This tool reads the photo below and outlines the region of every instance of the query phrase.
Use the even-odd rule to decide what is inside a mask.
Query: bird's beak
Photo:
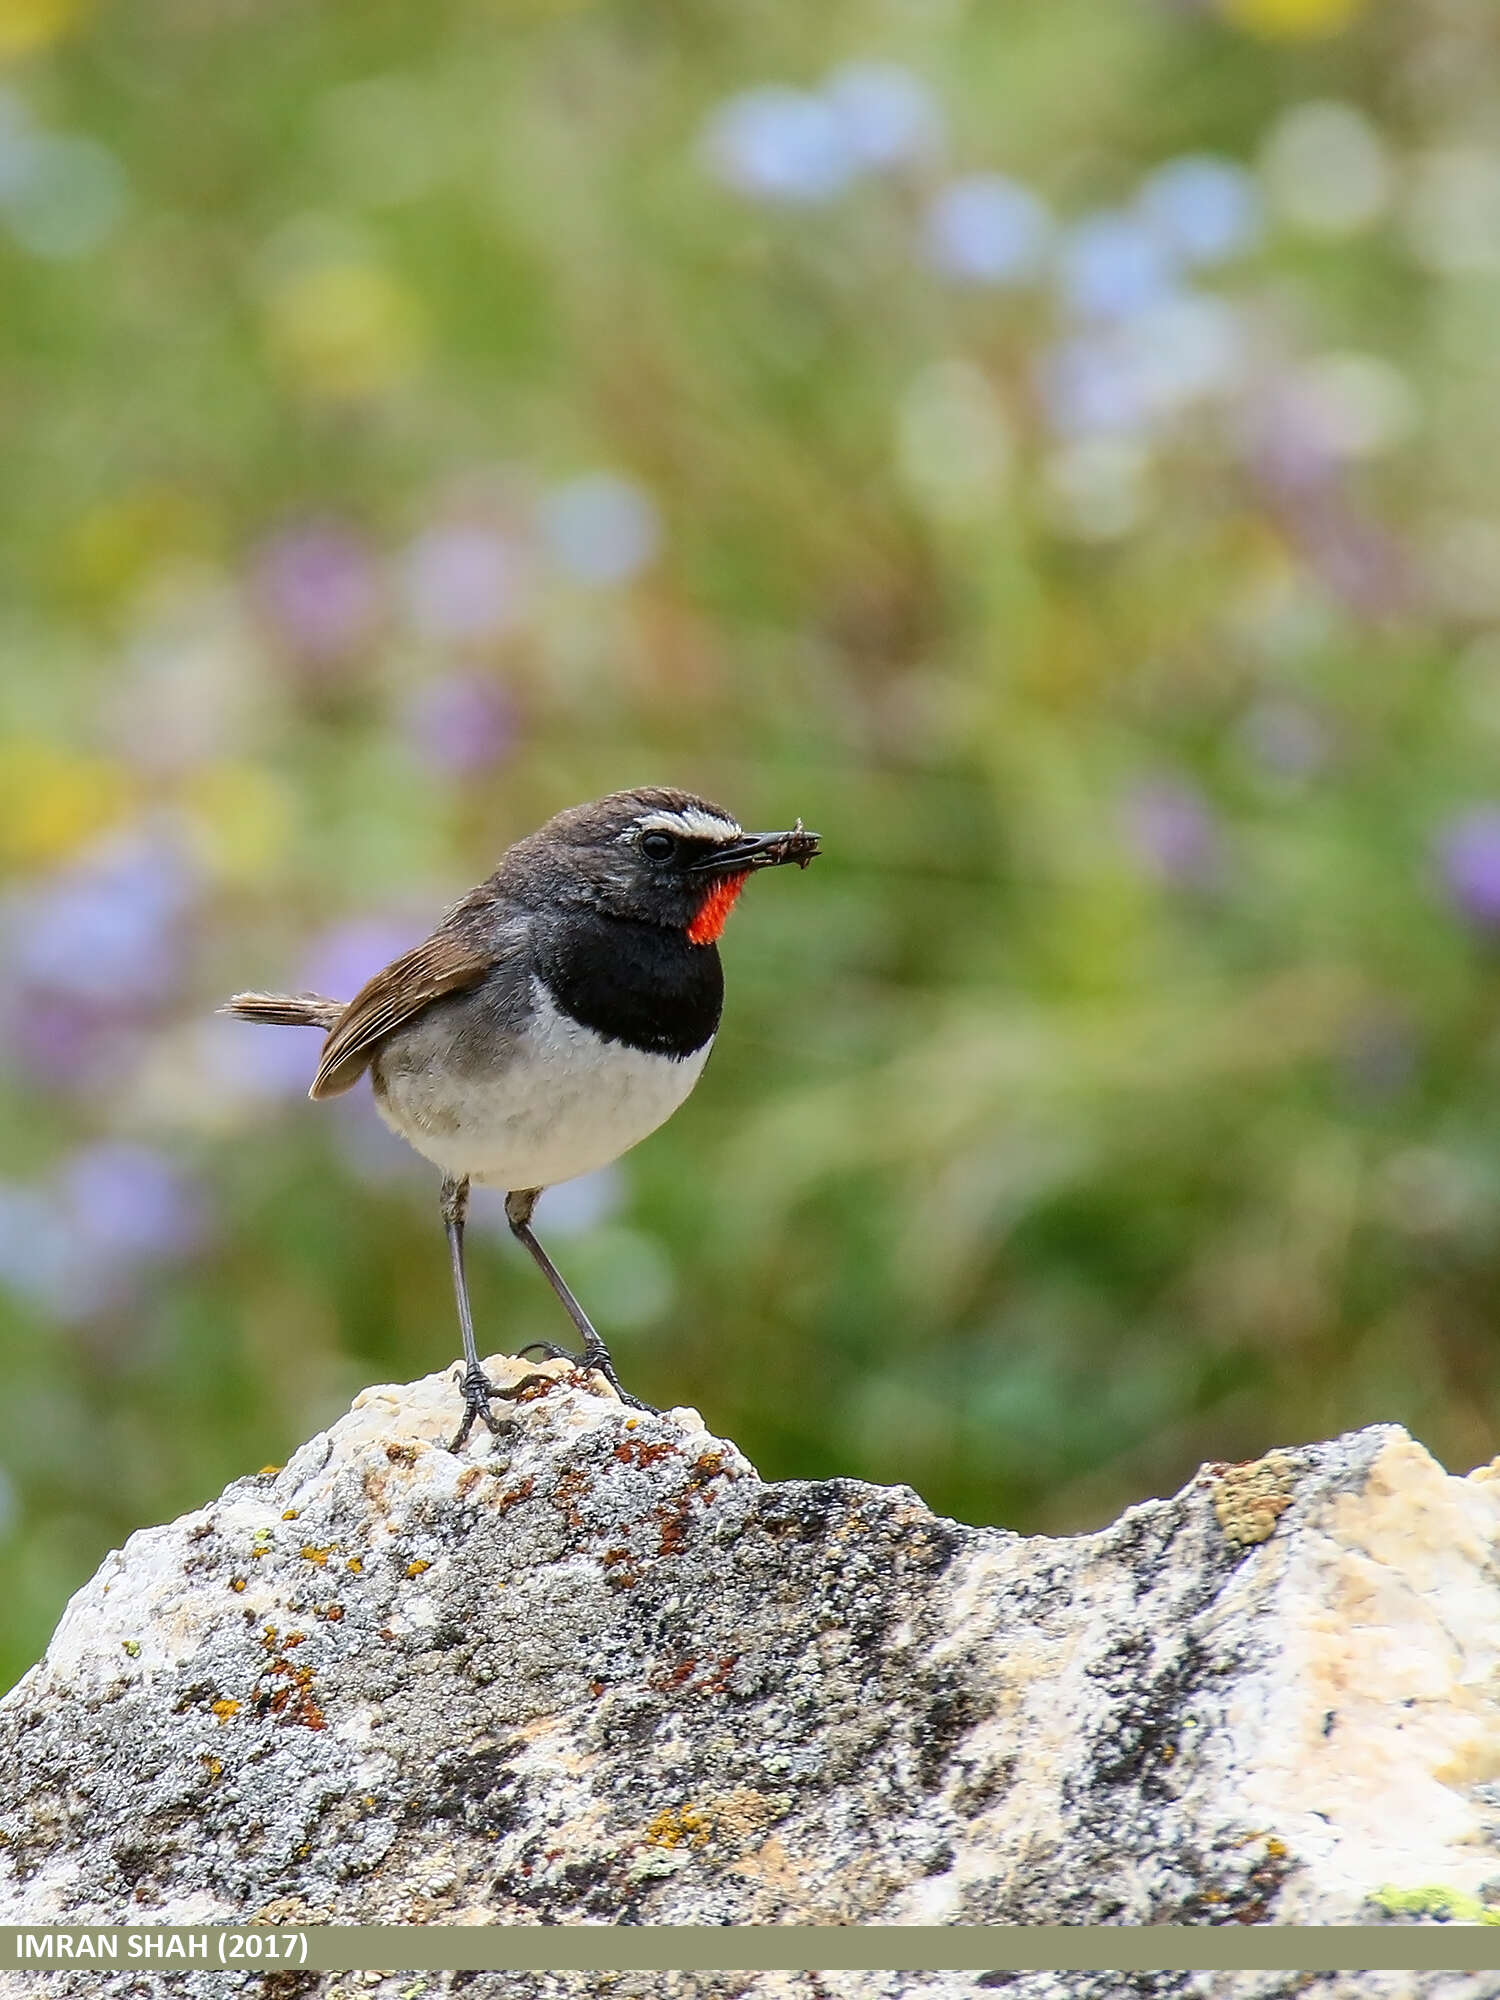
[[[819,835],[804,829],[799,819],[793,830],[748,834],[716,847],[714,851],[692,865],[690,872],[726,874],[791,863],[804,867],[820,852]]]

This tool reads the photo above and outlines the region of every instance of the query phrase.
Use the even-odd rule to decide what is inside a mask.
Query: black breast
[[[646,1052],[682,1059],[699,1050],[716,1033],[722,1009],[723,973],[716,947],[691,945],[682,932],[604,915],[573,911],[544,925],[537,939],[536,967],[560,1010],[603,1037]]]

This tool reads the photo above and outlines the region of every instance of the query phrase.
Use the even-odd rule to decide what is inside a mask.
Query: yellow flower
[[[186,781],[180,794],[201,858],[219,877],[248,881],[263,876],[282,856],[296,812],[293,798],[285,783],[264,768],[246,763],[220,762],[195,771]]]
[[[0,0],[0,60],[20,56],[59,40],[71,30],[85,11],[83,0]]]
[[[319,263],[287,273],[275,283],[266,300],[267,333],[273,355],[298,390],[316,398],[334,401],[359,401],[379,396],[404,380],[416,365],[420,346],[418,305],[411,294],[378,266],[354,261]]]
[[[74,522],[62,548],[65,580],[86,597],[108,600],[133,587],[162,556],[212,548],[219,538],[217,522],[202,497],[164,485],[147,484],[90,506]]]
[[[1220,10],[1231,23],[1265,39],[1278,40],[1314,39],[1334,36],[1347,28],[1362,11],[1366,0],[1220,0]]]
[[[44,865],[66,858],[92,837],[123,819],[130,805],[135,790],[129,774],[117,764],[97,756],[78,754],[36,740],[16,739],[0,745],[0,860],[22,866]]]

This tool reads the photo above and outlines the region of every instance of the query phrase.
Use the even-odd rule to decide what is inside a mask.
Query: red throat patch
[[[686,933],[688,940],[695,945],[706,945],[717,941],[748,877],[748,871],[723,876],[710,889]]]

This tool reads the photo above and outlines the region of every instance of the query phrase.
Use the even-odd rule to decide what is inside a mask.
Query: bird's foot
[[[464,1418],[449,1447],[451,1452],[456,1453],[463,1447],[477,1421],[482,1421],[492,1434],[498,1433],[503,1426],[489,1407],[490,1399],[515,1393],[499,1390],[479,1368],[465,1370],[460,1383],[464,1400]]]
[[[540,1351],[548,1359],[565,1359],[574,1367],[582,1371],[594,1370],[601,1374],[614,1391],[621,1402],[628,1407],[650,1414],[661,1414],[657,1408],[625,1391],[617,1376],[609,1351],[602,1342],[588,1343],[580,1354],[558,1344],[540,1340],[528,1344],[516,1351],[523,1356]]]

